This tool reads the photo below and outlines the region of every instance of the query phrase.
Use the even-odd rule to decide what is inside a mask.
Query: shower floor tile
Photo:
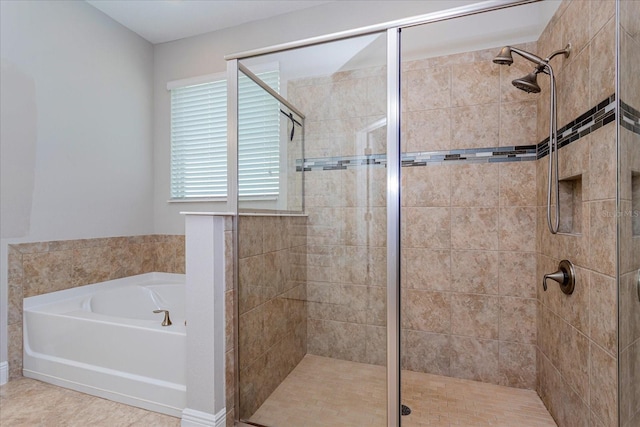
[[[386,423],[386,367],[351,362],[311,355],[307,355],[251,418],[251,422],[273,427],[384,427]],[[512,388],[460,379],[407,371],[403,371],[402,386],[403,403],[411,408],[412,414],[402,417],[402,427],[434,426],[439,427],[460,426],[471,427],[492,426],[517,427],[555,427],[556,424],[534,391]]]

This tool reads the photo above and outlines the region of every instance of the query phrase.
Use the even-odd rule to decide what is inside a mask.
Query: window
[[[225,75],[207,76],[193,80],[170,83],[168,87],[171,91],[171,200],[205,200],[227,197],[227,122],[226,107],[227,99]],[[275,197],[279,195],[279,167],[280,135],[279,102],[247,77],[242,74],[239,79],[239,151],[238,156],[239,184],[239,196],[248,198]],[[257,74],[260,78],[273,88],[279,91],[279,72],[275,70]]]

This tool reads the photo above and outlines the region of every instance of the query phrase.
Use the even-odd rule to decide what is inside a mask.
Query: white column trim
[[[6,384],[8,382],[9,374],[9,366],[7,361],[0,363],[0,385]]]
[[[226,408],[224,408],[216,414],[208,413],[192,409],[186,408],[182,411],[181,427],[225,427],[226,421]]]

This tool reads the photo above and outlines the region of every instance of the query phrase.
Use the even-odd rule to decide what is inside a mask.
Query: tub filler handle
[[[153,313],[160,313],[164,312],[164,317],[163,321],[161,325],[164,326],[168,326],[172,325],[169,314],[169,310],[164,310],[160,309],[158,310],[154,310]]]

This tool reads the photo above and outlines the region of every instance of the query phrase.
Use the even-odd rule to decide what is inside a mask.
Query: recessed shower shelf
[[[571,177],[559,181],[560,211],[559,233],[564,234],[577,235],[581,235],[582,227],[582,175]]]

